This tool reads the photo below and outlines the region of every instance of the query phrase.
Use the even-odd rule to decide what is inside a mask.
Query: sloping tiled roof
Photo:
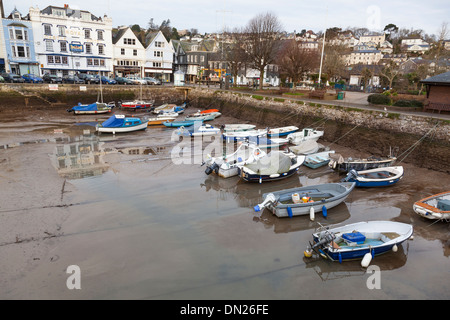
[[[116,44],[125,33],[128,29],[129,28],[122,28],[118,30],[118,32],[112,35],[112,40],[113,44]]]
[[[426,79],[419,82],[426,84],[431,85],[443,85],[450,86],[450,72],[446,72]]]

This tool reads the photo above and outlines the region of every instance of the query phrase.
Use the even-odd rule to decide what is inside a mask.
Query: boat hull
[[[345,201],[355,186],[355,183],[347,182],[342,183],[333,183],[311,186],[283,190],[271,193],[280,200],[275,203],[271,203],[266,207],[279,218],[305,215],[309,215],[312,207],[315,213],[322,212],[324,206],[327,210],[336,206]],[[312,198],[323,198],[323,200],[312,202],[292,204],[284,204],[280,202],[290,198],[294,192],[300,195],[306,195]],[[270,194],[264,194],[263,197],[266,197]],[[332,197],[326,198],[329,194]]]
[[[413,208],[414,212],[423,217],[432,220],[441,220],[450,221],[450,191],[436,194],[418,201],[413,204]]]
[[[120,133],[132,132],[135,131],[146,130],[147,126],[148,126],[147,122],[145,122],[143,123],[135,126],[125,127],[114,127],[116,128],[108,127],[104,127],[100,126],[96,127],[96,131],[104,133],[113,133],[111,134]]]
[[[78,110],[80,111],[74,111],[74,114],[78,115],[87,114],[100,114],[109,113],[113,110],[109,109],[107,110],[100,110],[88,111],[84,111]]]
[[[296,167],[284,173],[267,175],[251,174],[246,172],[240,168],[238,168],[238,173],[243,180],[249,182],[254,182],[259,183],[266,182],[275,181],[287,178],[295,174],[299,169],[299,167]]]

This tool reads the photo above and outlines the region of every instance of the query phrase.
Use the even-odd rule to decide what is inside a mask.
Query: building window
[[[164,46],[164,42],[160,41],[156,41],[155,43],[155,47],[158,47],[163,48]]]
[[[51,30],[51,26],[49,25],[44,25],[44,35],[52,35]]]
[[[92,66],[93,64],[93,59],[89,58],[87,60],[87,64],[88,66]]]
[[[54,56],[55,65],[56,64],[61,64],[61,56]]]
[[[46,51],[53,51],[53,41],[45,41]]]
[[[153,62],[153,67],[159,67],[157,68],[161,67],[161,63],[159,62]]]
[[[65,37],[65,27],[63,26],[58,26],[58,28],[59,36],[64,37]]]
[[[133,51],[133,55],[136,56],[137,56],[137,49],[134,49]]]
[[[89,29],[85,29],[84,32],[85,33],[85,37],[86,39],[90,39],[90,30]]]
[[[121,55],[125,55],[125,49],[123,48],[121,48]]]
[[[136,44],[135,39],[128,38],[124,38],[124,42],[122,43],[130,45],[134,45]]]
[[[104,46],[103,45],[99,45],[98,48],[98,54],[103,55],[104,53]]]
[[[25,48],[24,46],[17,46],[17,56],[20,57],[26,57]]]
[[[52,56],[47,56],[47,60],[48,64],[53,64],[54,62],[54,57]]]
[[[62,64],[64,65],[68,65],[68,57],[66,56],[62,56],[61,59]]]
[[[98,30],[97,32],[97,36],[98,40],[104,40],[103,35],[103,31],[102,30]]]
[[[67,52],[67,43],[65,42],[60,42],[60,51],[63,52]]]
[[[92,54],[92,51],[91,44],[87,44],[85,45],[86,51],[87,54]]]
[[[21,29],[16,29],[15,32],[15,39],[20,40],[24,40],[23,34]]]
[[[159,51],[154,51],[154,57],[163,57],[163,52]]]

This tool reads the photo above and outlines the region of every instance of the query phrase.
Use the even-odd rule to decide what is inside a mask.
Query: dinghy
[[[327,211],[343,202],[349,195],[355,186],[355,182],[342,182],[338,183],[331,183],[316,185],[287,189],[265,194],[263,195],[264,201],[253,208],[257,212],[267,208],[278,217],[290,217],[302,215],[310,215],[311,220],[314,220],[314,214],[321,211],[325,216]]]
[[[257,125],[247,124],[226,124],[222,126],[223,131],[225,132],[244,131],[253,130],[256,126]]]
[[[133,132],[131,131],[145,130],[148,125],[147,121],[143,122],[140,118],[128,117],[124,115],[114,115],[101,124],[97,124],[95,131],[115,134],[116,133]]]
[[[317,141],[319,138],[323,136],[324,132],[325,131],[321,131],[310,128],[305,128],[300,131],[288,134],[287,137],[289,139],[290,143],[298,145],[299,144],[304,141],[309,140]]]
[[[314,251],[324,258],[339,262],[358,259],[361,259],[361,265],[366,268],[372,259],[377,255],[392,251],[396,252],[400,244],[410,238],[413,234],[413,225],[390,221],[369,221],[355,223],[335,228],[321,227],[313,234],[313,243],[309,246],[305,252],[305,257],[311,257],[312,251]]]
[[[170,115],[161,114],[157,116],[150,118],[145,118],[145,120],[149,122],[148,123],[149,126],[154,125],[161,125],[166,122],[170,123],[171,122],[172,122],[177,118],[178,114]]]
[[[135,110],[133,111],[140,110],[144,110],[149,109],[153,107],[153,101],[135,100],[131,101],[127,101],[123,102],[119,101],[119,107],[128,110]]]
[[[205,162],[203,163],[207,165],[205,172],[208,175],[214,172],[221,177],[226,178],[238,175],[238,168],[246,164],[247,163],[251,163],[258,160],[266,155],[266,153],[254,144],[248,143],[242,143],[237,149],[236,151],[228,155],[221,157],[212,157],[208,154]]]
[[[194,137],[196,136],[217,135],[221,133],[221,132],[220,128],[217,128],[209,124],[202,124],[198,126],[197,125],[186,128],[187,127],[182,126],[174,132],[178,135],[183,136],[190,136]]]
[[[304,165],[312,169],[316,169],[320,167],[324,166],[328,164],[330,160],[330,154],[335,153],[335,151],[323,151],[325,152],[320,152],[308,155],[307,155],[305,160]]]
[[[185,117],[185,120],[188,121],[196,120],[209,121],[213,120],[217,117],[216,113],[209,113],[203,114],[199,113],[195,113]]]
[[[441,220],[450,221],[450,190],[445,192],[439,193],[425,198],[418,201],[413,204],[413,210],[421,216],[431,220]]]
[[[284,146],[288,144],[288,139],[280,138],[273,138],[269,139],[265,137],[261,137],[255,136],[257,137],[250,137],[246,140],[250,143],[255,144],[260,148],[263,149],[268,149],[279,148]]]
[[[378,158],[373,156],[369,157],[365,159],[355,159],[349,158],[345,159],[339,154],[330,155],[330,162],[328,163],[329,167],[337,171],[342,172],[348,172],[352,169],[359,171],[392,166],[397,159],[396,157],[391,156]]]
[[[258,129],[256,130],[238,131],[228,132],[224,132],[223,134],[223,138],[228,142],[246,140],[250,139],[254,139],[257,137],[263,137],[267,135],[267,130],[265,129]]]
[[[192,120],[193,121],[178,121],[164,122],[163,125],[165,125],[167,127],[189,127],[195,124],[196,121]],[[199,121],[201,124],[202,120],[201,120],[196,120]]]
[[[287,135],[295,132],[300,128],[293,126],[288,126],[284,127],[274,128],[268,130],[268,136],[271,137],[287,136]]]
[[[287,178],[295,174],[303,163],[305,159],[305,156],[298,156],[290,152],[273,151],[254,162],[248,163],[238,168],[240,177],[245,181],[252,182],[256,182],[260,183],[265,182],[274,181]]]
[[[316,153],[319,150],[320,146],[315,140],[307,140],[300,142],[298,145],[290,147],[289,148],[290,151],[298,155],[304,155]]]
[[[389,186],[398,182],[403,177],[404,171],[403,166],[397,166],[393,167],[385,167],[372,169],[368,170],[358,171],[352,169],[343,180],[344,181],[356,182],[356,187],[380,187]]]
[[[111,112],[114,107],[115,107],[115,103],[111,102],[107,104],[102,102],[94,102],[96,103],[88,104],[84,104],[78,103],[78,105],[73,107],[73,108],[67,110],[68,112],[72,112],[77,115],[84,114],[100,114],[107,113]]]

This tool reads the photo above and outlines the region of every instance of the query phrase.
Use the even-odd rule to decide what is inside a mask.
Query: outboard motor
[[[355,169],[351,169],[347,175],[343,180],[342,178],[342,182],[346,182],[350,181],[350,180],[355,178],[358,177],[358,174],[356,170]]]
[[[312,248],[313,249],[319,246],[323,246],[325,244],[329,243],[335,239],[337,237],[333,234],[335,233],[326,232],[324,236],[320,238],[318,242],[313,245]]]
[[[212,164],[205,169],[205,173],[208,175],[212,173],[213,172],[215,172],[217,174],[219,170],[219,165],[216,163],[214,163]]]

